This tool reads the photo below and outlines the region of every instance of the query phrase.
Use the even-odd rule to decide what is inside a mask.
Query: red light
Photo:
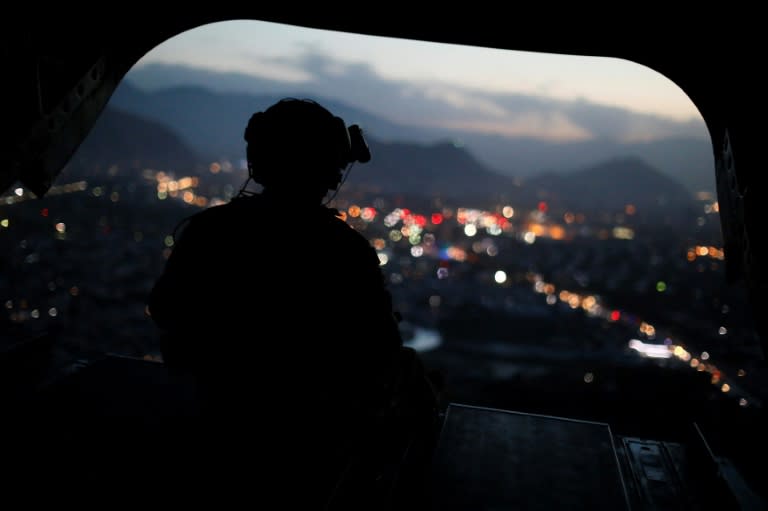
[[[546,212],[548,208],[548,206],[546,202],[542,201],[538,203],[538,210],[541,212]]]
[[[614,310],[614,311],[611,312],[610,317],[611,321],[617,321],[620,319],[621,315],[619,311]]]
[[[41,216],[46,217],[48,217],[49,213],[49,212],[48,208],[43,208],[41,211]]]

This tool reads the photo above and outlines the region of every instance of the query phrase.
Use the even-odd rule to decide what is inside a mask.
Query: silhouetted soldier
[[[237,451],[237,466],[246,452],[250,467],[258,466],[270,474],[271,491],[290,478],[295,482],[293,497],[316,490],[316,502],[343,501],[338,485],[365,486],[373,493],[394,482],[381,476],[402,461],[397,450],[412,440],[414,430],[425,433],[438,417],[434,395],[416,353],[403,347],[397,319],[376,252],[367,239],[323,203],[327,194],[340,186],[344,173],[355,162],[368,162],[371,156],[359,126],[351,126],[312,100],[286,98],[250,118],[245,133],[249,177],[238,196],[225,205],[211,207],[189,218],[177,239],[165,269],[151,293],[149,311],[162,331],[162,355],[168,368],[193,379],[199,389],[208,438],[216,435],[213,458],[227,449]],[[260,194],[246,191],[250,179],[263,186]],[[379,473],[366,481],[365,469]]]

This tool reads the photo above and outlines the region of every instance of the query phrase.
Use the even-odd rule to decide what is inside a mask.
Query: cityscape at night
[[[699,141],[679,140],[658,145],[548,146],[515,142],[523,157],[500,170],[487,165],[484,152],[465,146],[462,139],[499,152],[499,141],[482,143],[467,134],[424,142],[411,132],[387,138],[388,123],[341,105],[344,119],[365,118],[371,162],[347,167],[340,189],[327,195],[326,205],[373,246],[399,317],[403,343],[416,350],[446,403],[608,424],[617,439],[654,439],[680,445],[689,443],[692,423],[703,430],[712,449],[744,467],[768,447],[760,440],[768,394],[764,355],[743,282],[729,280],[717,197],[711,180],[695,174],[708,168],[707,147]],[[0,328],[6,353],[41,350],[36,367],[11,371],[14,386],[30,381],[51,390],[52,409],[67,417],[76,412],[57,400],[54,382],[89,374],[121,359],[162,366],[161,337],[148,309],[148,296],[175,247],[177,228],[191,214],[227,203],[241,193],[259,192],[249,180],[240,136],[243,113],[275,98],[268,96],[215,95],[203,89],[175,88],[149,94],[128,80],[118,89],[93,129],[42,198],[19,183],[0,197],[0,242],[4,271],[0,277]],[[271,216],[281,235],[269,240],[269,249],[296,262],[295,272],[322,271],[323,244],[301,224],[302,212],[287,202]],[[145,405],[133,410],[130,382],[139,377],[136,368],[121,380],[117,372],[102,375],[127,402],[103,396],[130,421],[147,415]],[[567,150],[588,159],[562,172],[520,167],[529,157],[550,152],[569,162]],[[297,292],[295,309],[285,311],[285,331],[266,342],[291,343],[291,322],[313,317],[313,311]],[[173,394],[166,385],[147,390],[152,399],[166,399],[161,407],[185,415],[185,390]],[[262,234],[244,231],[219,248],[234,253]],[[213,360],[233,356],[213,337],[203,346]],[[351,296],[338,305],[340,322],[361,297]],[[318,342],[333,342],[333,324],[317,329]],[[94,431],[71,431],[91,443]],[[85,382],[72,396],[92,391]]]
[[[684,371],[706,375],[712,393],[745,409],[761,408],[765,394],[758,369],[761,358],[759,342],[751,328],[749,307],[737,286],[727,285],[716,202],[709,196],[699,197],[699,214],[689,219],[689,230],[660,226],[652,230],[633,219],[641,215],[631,203],[621,211],[564,211],[555,204],[539,200],[531,210],[511,204],[465,204],[447,199],[380,195],[350,183],[330,203],[352,227],[364,233],[376,250],[402,320],[403,335],[448,382],[448,394],[461,401],[505,408],[515,404],[502,385],[546,386],[567,381],[566,390],[587,389],[587,393],[619,393],[615,368],[654,365],[672,375]],[[135,171],[107,165],[103,172],[66,169],[47,196],[39,200],[20,187],[2,198],[0,241],[5,252],[3,329],[20,337],[37,331],[56,332],[56,358],[61,367],[104,353],[160,360],[157,333],[146,312],[147,295],[173,247],[174,225],[194,211],[226,202],[238,192],[242,170],[227,162],[215,162],[197,175],[150,169]],[[301,236],[301,225],[285,225],[285,236]],[[307,264],[321,247],[306,247]],[[248,242],[248,235],[232,240],[233,247]],[[280,240],[274,240],[274,250],[280,250]]]
[[[14,78],[6,81],[11,126],[0,181],[0,390],[5,412],[0,422],[6,445],[2,474],[11,501],[71,497],[105,503],[133,498],[199,506],[203,501],[328,510],[471,510],[531,509],[675,511],[767,509],[768,493],[762,461],[768,458],[768,346],[764,313],[767,303],[757,157],[761,148],[750,123],[752,33],[735,20],[701,17],[684,26],[636,17],[596,18],[586,11],[560,27],[562,45],[534,23],[510,23],[466,9],[437,23],[391,10],[355,20],[258,8],[225,11],[208,9],[133,19],[127,10],[117,20],[38,16],[10,24],[5,46]]]

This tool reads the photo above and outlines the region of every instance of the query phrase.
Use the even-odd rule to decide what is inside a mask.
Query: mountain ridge
[[[365,109],[326,97],[318,97],[301,92],[301,87],[291,84],[234,72],[220,72],[180,65],[154,63],[136,67],[125,79],[134,87],[149,94],[183,85],[195,84],[219,95],[250,96],[258,99],[249,103],[241,103],[242,108],[253,110],[264,108],[281,97],[314,97],[350,124],[357,123],[382,141],[407,141],[432,142],[445,139],[462,144],[473,152],[479,160],[498,173],[518,178],[526,179],[544,170],[572,171],[599,161],[631,154],[639,156],[683,184],[694,193],[701,191],[715,193],[714,157],[711,143],[701,122],[694,120],[676,122],[614,108],[607,108],[620,117],[636,117],[645,123],[662,123],[661,130],[669,135],[662,139],[631,142],[620,142],[609,138],[613,131],[609,125],[603,128],[603,135],[590,140],[580,141],[556,141],[528,136],[513,137],[455,129],[418,126],[394,122]],[[593,118],[605,114],[606,107],[579,103],[568,108],[584,113],[596,108]],[[225,121],[222,125],[231,136],[238,132]],[[524,107],[527,97],[522,97]],[[239,119],[230,115],[229,119]]]
[[[489,169],[465,148],[447,141],[428,143],[385,142],[369,136],[369,144],[373,157],[371,161],[353,168],[345,185],[349,188],[390,195],[420,196],[426,200],[439,198],[466,205],[470,203],[482,208],[505,202],[533,209],[539,200],[548,199],[554,208],[578,211],[623,211],[627,204],[633,204],[644,214],[651,213],[653,221],[692,215],[694,206],[693,198],[684,187],[639,158],[630,156],[609,160],[569,173],[551,173],[523,182],[496,173]],[[123,162],[136,169],[154,165],[163,170],[176,169],[181,176],[201,173],[209,166],[173,129],[155,121],[108,106],[72,161],[81,169],[96,167],[104,170],[113,163]],[[234,174],[228,174],[232,185],[240,184]],[[243,182],[246,176],[245,170],[241,169]]]

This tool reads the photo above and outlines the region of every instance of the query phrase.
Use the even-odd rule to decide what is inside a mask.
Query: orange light
[[[552,227],[551,225],[549,232],[550,238],[554,239],[555,240],[560,240],[564,239],[565,235],[565,231],[561,226],[557,225],[553,225]]]

